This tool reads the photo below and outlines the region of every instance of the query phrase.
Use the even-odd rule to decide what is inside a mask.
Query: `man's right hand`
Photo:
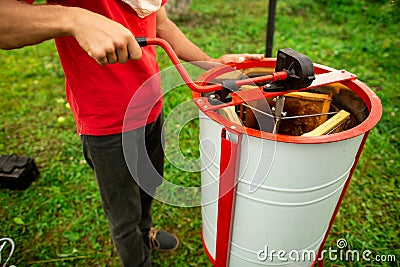
[[[72,15],[72,21],[70,30],[71,34],[85,51],[101,65],[118,63],[125,63],[130,59],[140,59],[142,55],[141,49],[132,33],[126,28],[120,24],[101,15],[79,8],[71,8]]]

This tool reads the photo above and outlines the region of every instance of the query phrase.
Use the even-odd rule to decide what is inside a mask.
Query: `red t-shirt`
[[[124,64],[109,64],[105,66],[101,66],[84,51],[73,37],[56,38],[56,44],[66,79],[66,95],[75,119],[78,133],[90,135],[108,135],[136,129],[154,121],[162,111],[162,92],[160,83],[159,70],[156,60],[155,46],[149,46],[142,48],[142,58],[138,60],[131,60]],[[121,0],[49,0],[47,3],[81,7],[103,15],[118,22],[130,30],[136,36],[156,37],[156,12],[141,19],[132,8]],[[168,0],[163,0],[163,5]]]

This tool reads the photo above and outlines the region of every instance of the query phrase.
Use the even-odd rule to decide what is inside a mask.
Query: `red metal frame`
[[[227,138],[227,130],[223,128],[221,138],[221,147],[220,170],[219,190],[218,207],[217,227],[216,244],[216,249],[215,266],[220,267],[227,267],[229,263],[229,259],[231,239],[233,220],[235,205],[238,174],[239,156],[240,149],[241,135],[235,132],[230,133],[237,136],[237,140],[232,141]]]

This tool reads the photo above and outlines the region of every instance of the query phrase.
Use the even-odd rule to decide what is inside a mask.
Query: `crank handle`
[[[157,45],[163,48],[166,53],[171,60],[177,70],[188,87],[192,90],[199,93],[205,93],[219,91],[221,90],[236,91],[243,85],[254,84],[266,82],[271,82],[282,81],[287,80],[290,76],[292,70],[280,69],[280,70],[268,75],[251,78],[240,80],[233,80],[224,84],[229,84],[229,87],[223,84],[200,85],[199,82],[194,82],[183,66],[180,60],[170,45],[164,39],[158,38],[136,37],[136,40],[141,48],[150,45]]]

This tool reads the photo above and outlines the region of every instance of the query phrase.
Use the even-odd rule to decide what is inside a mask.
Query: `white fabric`
[[[137,13],[139,17],[143,18],[152,13],[159,10],[161,6],[162,0],[121,0],[131,6],[136,12]]]

